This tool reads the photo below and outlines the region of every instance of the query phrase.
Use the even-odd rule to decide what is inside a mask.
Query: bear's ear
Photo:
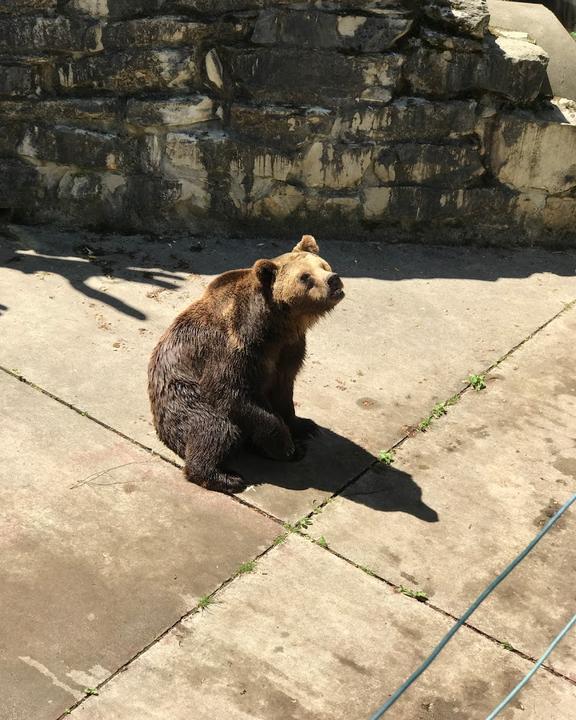
[[[303,235],[299,243],[294,247],[293,252],[308,252],[319,255],[319,248],[317,243],[315,239],[312,235]]]
[[[276,264],[273,261],[265,259],[257,260],[253,267],[253,271],[263,287],[271,287],[274,282],[278,268]]]

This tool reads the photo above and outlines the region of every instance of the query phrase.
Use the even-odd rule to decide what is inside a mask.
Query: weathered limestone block
[[[390,219],[409,225],[416,225],[420,223],[461,223],[477,217],[486,226],[504,226],[511,221],[511,214],[514,204],[514,194],[498,188],[476,188],[452,190],[445,190],[433,188],[392,186],[394,187],[371,187],[364,190],[363,214],[367,221],[376,221]]]
[[[121,49],[151,45],[164,46],[173,46],[190,45],[197,47],[211,40],[223,43],[239,40],[248,32],[244,23],[226,23],[222,22],[204,23],[193,22],[171,17],[158,17],[156,18],[144,18],[112,23],[106,26],[103,31],[102,42],[105,47]]]
[[[0,51],[11,52],[48,52],[95,51],[101,49],[100,39],[101,31],[100,26],[77,20],[73,21],[61,16],[48,17],[27,15],[23,17],[0,17]]]
[[[541,47],[525,40],[507,37],[499,37],[495,39],[489,37],[486,41],[487,50],[478,80],[478,85],[487,90],[501,94],[514,102],[523,103],[532,101],[539,95],[546,77],[546,69],[549,59],[547,54]]]
[[[126,119],[128,123],[144,127],[163,126],[186,126],[213,121],[219,119],[217,113],[218,109],[213,99],[203,94],[195,94],[195,95],[173,98],[165,100],[144,100],[132,99],[127,102]]]
[[[541,215],[542,220],[545,227],[556,232],[564,232],[573,234],[576,226],[576,197],[548,197]]]
[[[480,89],[500,94],[515,102],[521,103],[530,102],[538,96],[546,75],[547,55],[541,48],[526,41],[508,38],[490,38],[485,41],[482,53],[442,51],[421,47],[409,58],[405,66],[405,76],[415,94],[421,94],[428,97],[453,97],[465,93],[473,93]]]
[[[168,133],[166,137],[165,160],[163,166],[163,170],[166,175],[179,181],[181,189],[181,199],[199,210],[209,210],[211,199],[209,169],[213,169],[214,147],[220,148],[218,161],[226,165],[228,154],[228,136],[219,131],[208,133],[182,132]]]
[[[5,14],[9,15],[17,13],[20,14],[39,12],[53,10],[56,8],[57,0],[3,0],[0,4],[0,15]]]
[[[109,133],[96,132],[73,127],[59,126],[47,128],[33,125],[27,131],[19,148],[20,154],[27,158],[67,165],[90,168],[99,168],[113,171],[136,168],[138,164],[138,141],[134,138],[122,137]]]
[[[299,108],[291,108],[275,105],[254,106],[235,103],[231,106],[229,121],[230,127],[246,140],[250,139],[266,145],[289,148],[296,148],[313,139],[329,135],[334,122],[334,112],[328,109],[315,107]]]
[[[445,25],[452,31],[481,38],[487,31],[490,18],[486,0],[433,0],[429,2],[425,2],[423,8],[425,14],[430,18]]]
[[[74,169],[72,170],[67,170],[62,176],[59,182],[57,192],[58,199],[63,203],[87,203],[102,200],[109,190],[116,184],[116,187],[124,186],[125,182],[124,178],[119,175],[110,176],[118,183],[110,182],[107,183],[104,174],[95,172],[85,172]]]
[[[442,50],[449,50],[459,52],[468,52],[481,53],[483,50],[483,44],[481,40],[475,38],[463,37],[440,32],[426,27],[420,27],[420,36],[427,45]]]
[[[108,4],[108,12],[111,20],[122,20],[123,18],[140,17],[147,15],[153,15],[163,8],[164,0],[107,0]],[[76,0],[76,2],[93,3],[105,0]]]
[[[312,144],[304,156],[302,162],[302,181],[307,187],[318,188],[343,189],[356,187],[361,183],[366,172],[372,163],[374,151],[374,145],[340,146],[318,141]]]
[[[491,131],[491,143],[488,154],[491,170],[501,183],[520,190],[538,189],[550,194],[562,193],[576,189],[576,125],[564,123],[542,121],[536,114],[527,112],[519,112],[498,117]]]
[[[313,49],[333,49],[353,50],[363,52],[381,52],[389,49],[410,30],[413,21],[406,15],[388,14],[390,15],[369,17],[365,15],[339,15],[314,11],[303,12],[277,8],[273,8],[260,13],[251,39],[253,43],[265,45],[290,45]]]
[[[330,104],[352,100],[379,88],[388,91],[388,100],[399,82],[403,57],[397,54],[386,54],[379,56],[356,57],[318,51],[273,48],[262,50],[235,50],[230,53],[230,63],[231,73],[239,88],[249,92],[255,100],[308,105],[315,102]]]
[[[37,94],[40,90],[38,73],[36,68],[30,65],[0,64],[0,97],[25,97]]]
[[[26,124],[22,122],[8,121],[2,120],[2,130],[0,133],[0,157],[17,157],[18,154],[17,149],[26,130]]]
[[[126,185],[126,191],[123,196],[122,210],[126,217],[128,227],[138,227],[143,230],[161,228],[177,202],[182,198],[182,187],[180,182],[170,178],[146,175],[132,175],[127,178]]]
[[[103,125],[115,122],[119,115],[119,104],[117,100],[112,98],[75,98],[73,99],[54,99],[15,101],[0,101],[0,118],[27,121],[41,121],[50,123],[77,124],[82,124],[86,126]]]
[[[306,198],[304,192],[300,189],[291,185],[283,183],[268,183],[264,182],[260,188],[256,183],[252,191],[252,195],[255,199],[250,202],[248,206],[248,215],[255,217],[262,217],[280,221],[285,220],[295,213],[304,205]]]
[[[246,165],[252,160],[252,174],[254,178],[267,178],[284,182],[289,181],[299,180],[302,173],[302,165],[301,158],[297,156],[293,157],[288,155],[266,151],[253,153],[249,147],[246,147]]]
[[[426,47],[420,47],[407,61],[405,67],[405,76],[414,94],[421,94],[427,97],[449,98],[473,91],[478,88],[478,79],[482,58],[480,54],[433,50]]]
[[[100,18],[104,18],[108,16],[109,13],[108,0],[65,0],[62,4],[62,10],[71,14],[78,15],[83,15]]]
[[[485,171],[478,150],[470,146],[450,145],[439,145],[415,143],[402,143],[383,148],[379,154],[375,163],[375,174],[382,184],[408,185],[413,184],[450,188],[462,188],[474,183]]]
[[[435,102],[419,98],[408,98],[397,99],[388,105],[377,108],[369,107],[359,108],[338,117],[334,123],[332,136],[347,139],[370,139],[378,142],[415,140],[420,141],[441,140],[469,135],[475,132],[477,103],[472,100],[455,100],[447,102]]]
[[[209,15],[216,16],[231,13],[235,13],[244,11],[264,8],[278,2],[278,0],[163,0],[162,5],[163,12],[170,13],[190,13],[194,15]],[[284,1],[288,2],[290,0],[280,0],[280,3]]]
[[[37,174],[35,169],[32,165],[17,159],[12,159],[0,158],[0,208],[6,209],[18,208],[27,203],[31,203],[33,197],[35,193],[37,178]]]
[[[202,79],[195,59],[186,50],[155,50],[141,49],[86,57],[60,63],[57,68],[58,83],[62,92],[74,92],[79,89],[101,89],[124,93],[139,92],[146,90],[162,90],[200,87]]]

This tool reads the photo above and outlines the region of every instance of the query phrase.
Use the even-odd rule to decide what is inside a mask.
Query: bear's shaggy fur
[[[252,268],[229,271],[212,281],[201,298],[181,313],[161,338],[152,355],[149,366],[149,393],[156,430],[160,439],[173,451],[185,460],[185,474],[189,480],[209,489],[225,492],[239,492],[247,487],[242,478],[226,469],[226,460],[242,441],[269,457],[280,460],[296,459],[303,452],[302,440],[314,432],[314,422],[296,418],[293,401],[294,380],[304,361],[306,332],[317,319],[336,305],[344,295],[340,278],[320,256],[314,237],[307,235],[291,251],[272,260],[258,260]]]

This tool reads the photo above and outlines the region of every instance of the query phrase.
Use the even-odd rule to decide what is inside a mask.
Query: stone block
[[[302,190],[289,184],[279,183],[273,183],[266,186],[266,192],[263,192],[263,188],[253,187],[253,193],[257,198],[250,203],[248,211],[251,216],[258,217],[262,217],[278,221],[284,221],[294,214],[304,205],[306,197]]]
[[[38,71],[34,66],[21,64],[4,64],[3,62],[0,66],[0,97],[25,97],[37,94],[40,89]]]
[[[425,27],[420,27],[420,37],[428,46],[442,50],[447,50],[459,52],[470,52],[481,53],[483,49],[482,41],[478,39],[449,34]]]
[[[150,15],[157,13],[163,6],[165,0],[107,0],[109,17],[113,20]],[[82,2],[90,5],[94,3],[98,4],[104,2],[105,0],[74,0],[77,2]]]
[[[432,49],[422,46],[415,51],[408,59],[405,65],[405,77],[411,89],[414,94],[432,98],[449,98],[477,91],[483,55],[474,53]]]
[[[345,189],[357,187],[362,181],[366,172],[372,163],[374,151],[374,145],[336,146],[331,143],[317,141],[312,144],[304,156],[302,162],[302,172],[301,179],[305,186],[314,188]]]
[[[9,52],[51,52],[55,53],[79,51],[95,51],[101,49],[100,38],[101,28],[97,25],[78,20],[73,21],[62,16],[48,17],[30,15],[22,17],[0,17],[0,51]]]
[[[478,79],[478,85],[483,89],[500,94],[516,103],[527,103],[533,101],[540,93],[546,80],[546,70],[548,62],[548,56],[544,50],[537,45],[522,39],[503,37],[494,38],[490,37],[485,41],[486,51]]]
[[[107,18],[109,11],[108,4],[108,0],[64,0],[62,7],[63,11],[75,15],[82,15],[100,18]]]
[[[499,188],[477,188],[450,190],[422,187],[391,186],[393,187],[371,187],[364,190],[363,214],[367,221],[382,221],[402,223],[406,227],[415,226],[423,223],[446,224],[457,226],[475,219],[477,223],[486,227],[493,226],[505,226],[511,222],[514,203],[514,194]]]
[[[546,201],[544,209],[541,215],[542,221],[545,227],[550,230],[557,232],[565,232],[574,237],[576,226],[576,197],[548,197]]]
[[[269,45],[289,45],[312,49],[333,49],[372,53],[388,50],[411,29],[412,21],[407,14],[391,14],[370,17],[365,15],[339,15],[314,11],[305,12],[278,8],[271,8],[260,13],[252,35],[252,42],[256,44]]]
[[[247,154],[252,161],[251,173],[254,178],[269,179],[285,182],[289,180],[293,181],[300,179],[302,172],[302,165],[300,157],[267,151],[254,154],[250,147],[246,146]]]
[[[420,47],[408,59],[405,65],[405,77],[414,93],[430,97],[453,97],[466,93],[473,93],[481,89],[499,94],[516,103],[527,103],[535,99],[539,94],[546,76],[547,55],[541,48],[524,40],[501,37],[495,39],[491,37],[485,40],[481,53],[467,52],[458,52]]]
[[[61,126],[47,128],[39,126],[31,126],[26,133],[19,148],[20,154],[28,158],[70,166],[105,169],[111,171],[135,168],[138,163],[138,141],[134,138],[122,137],[109,133],[96,132],[78,128]]]
[[[113,98],[76,98],[72,99],[46,99],[42,100],[6,101],[0,102],[0,118],[18,120],[25,122],[40,121],[52,124],[81,124],[85,126],[99,126],[113,123],[119,118],[119,105],[117,100]]]
[[[57,4],[57,0],[3,0],[0,4],[0,16],[4,14],[9,15],[17,13],[21,15],[28,13],[45,12],[55,10]]]
[[[57,67],[57,76],[61,92],[75,92],[80,89],[99,89],[122,93],[131,93],[156,90],[187,89],[201,86],[201,77],[196,61],[186,50],[159,50],[138,49],[121,52],[101,54],[97,56],[80,58],[60,63]]]
[[[231,42],[241,39],[247,32],[245,26],[239,22],[234,24],[222,22],[203,23],[193,22],[172,17],[155,17],[130,20],[108,24],[103,31],[102,40],[104,47],[120,49],[149,46],[160,46],[164,47],[188,45],[198,47],[209,41],[217,41],[221,43]]]
[[[341,114],[335,120],[332,131],[332,136],[349,140],[366,139],[378,142],[395,141],[427,141],[442,140],[470,135],[475,132],[477,103],[472,100],[455,100],[447,102],[433,101],[412,97],[397,99],[385,106],[376,108],[367,105]]]
[[[37,175],[36,169],[30,164],[18,159],[12,159],[0,158],[0,208],[7,209],[15,209],[21,207],[23,204],[30,203],[36,191]]]
[[[233,103],[231,107],[229,119],[230,127],[244,139],[256,141],[263,144],[283,148],[296,148],[313,139],[328,135],[332,128],[335,116],[334,112],[327,109],[315,107],[294,108],[275,105],[256,106]]]
[[[213,16],[236,13],[248,10],[252,10],[264,8],[274,3],[274,0],[163,0],[162,5],[163,12],[176,14],[179,13],[195,15],[204,15]]]
[[[213,99],[205,95],[195,93],[195,95],[173,98],[165,100],[144,100],[132,99],[127,102],[126,117],[127,122],[133,125],[148,127],[157,126],[186,126],[218,120],[217,107]]]
[[[210,206],[211,200],[211,175],[220,175],[219,171],[220,167],[228,167],[230,146],[230,141],[226,133],[216,132],[186,132],[168,133],[166,137],[165,160],[162,168],[165,175],[178,180],[180,184],[180,198],[186,205],[189,211],[191,207],[205,212]]]
[[[499,181],[510,187],[524,191],[531,189],[544,191],[552,195],[576,190],[576,124],[543,121],[535,113],[519,111],[498,117],[494,123],[490,134],[489,159],[491,170]]]
[[[487,30],[490,17],[486,0],[433,0],[423,4],[423,10],[426,16],[433,20],[446,26],[450,31],[475,37],[483,37]]]
[[[475,183],[485,171],[479,152],[476,148],[466,145],[438,145],[422,143],[402,143],[385,147],[379,152],[374,166],[375,174],[381,183],[387,185],[418,185],[451,188],[463,188]]]
[[[364,91],[377,87],[385,89],[392,93],[400,80],[403,57],[397,54],[359,57],[319,51],[300,50],[288,48],[273,48],[258,50],[235,50],[230,52],[230,71],[240,91],[247,92],[257,101],[267,102],[292,103],[298,105],[308,105],[312,103],[335,104],[352,101],[361,96]]]

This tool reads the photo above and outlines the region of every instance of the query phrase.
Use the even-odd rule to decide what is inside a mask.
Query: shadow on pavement
[[[290,249],[291,244],[281,241],[200,239],[190,236],[172,236],[160,237],[99,234],[86,231],[60,232],[48,227],[7,226],[0,230],[0,267],[27,274],[46,272],[60,275],[82,294],[106,304],[127,315],[141,319],[146,319],[145,310],[128,305],[109,292],[103,293],[86,284],[91,278],[106,276],[166,289],[177,289],[183,280],[182,273],[214,276],[231,269],[250,266],[260,257],[273,257]],[[389,281],[396,281],[414,278],[441,278],[472,279],[491,282],[503,277],[519,279],[540,271],[571,277],[576,271],[576,251],[550,251],[534,248],[505,249],[414,245],[387,245],[383,242],[344,242],[318,237],[322,254],[344,278],[372,278]],[[0,302],[7,302],[8,298],[0,298]]]
[[[321,428],[319,435],[308,442],[308,453],[303,460],[291,464],[270,460],[242,451],[230,464],[233,469],[239,471],[248,482],[255,485],[266,484],[294,491],[301,491],[313,488],[325,493],[334,494],[354,482],[352,493],[350,489],[344,493],[345,498],[383,512],[404,512],[426,522],[437,522],[439,518],[435,510],[426,505],[422,499],[422,490],[409,474],[393,467],[378,463],[356,481],[358,476],[376,462],[376,458],[365,450],[348,439],[326,428]]]

